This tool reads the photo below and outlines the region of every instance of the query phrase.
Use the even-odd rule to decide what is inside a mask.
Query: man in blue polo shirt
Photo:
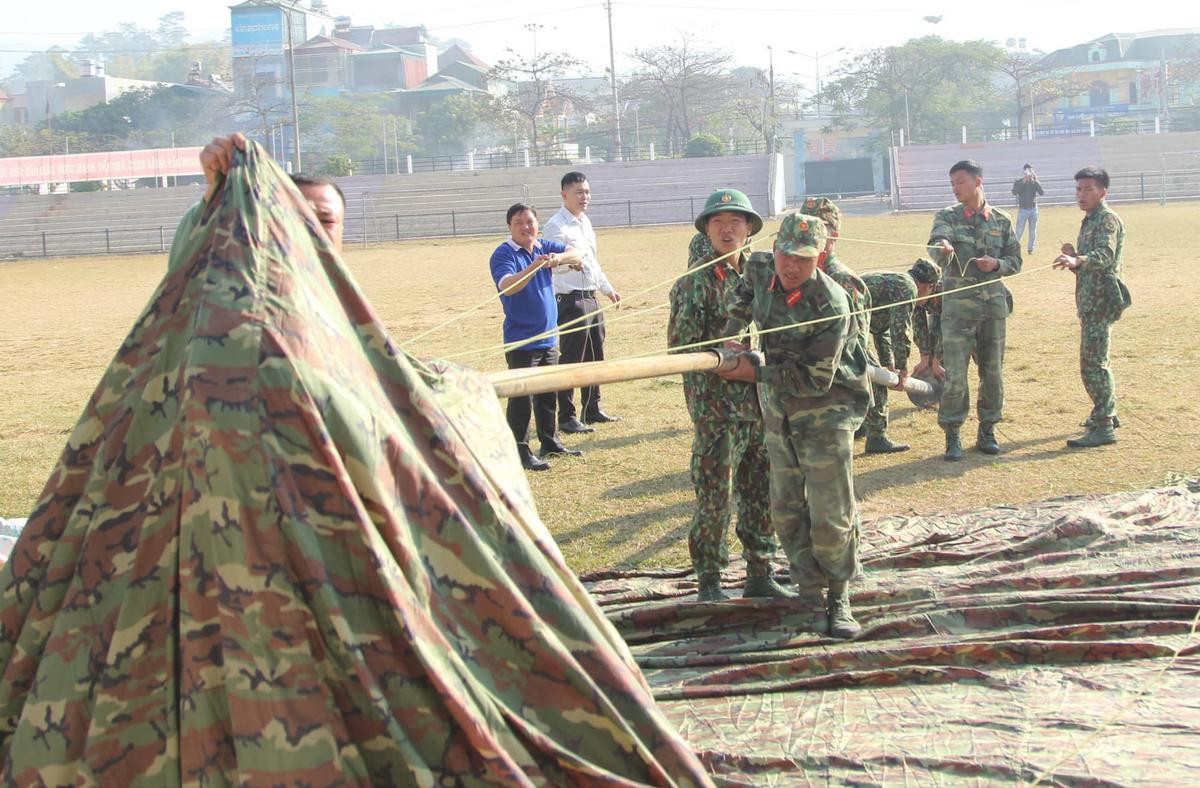
[[[511,236],[493,252],[490,262],[491,275],[499,292],[504,312],[503,335],[506,345],[528,340],[505,353],[509,369],[555,365],[559,356],[557,346],[557,306],[554,295],[551,270],[561,265],[579,270],[583,260],[580,253],[560,243],[537,238],[539,229],[536,208],[518,202],[509,208],[506,217]],[[529,470],[547,470],[549,466],[542,457],[560,454],[580,456],[581,452],[564,447],[556,433],[556,392],[544,394],[509,398],[506,416],[516,440],[523,466]],[[531,400],[540,446],[539,456],[533,456],[527,439],[531,410]]]

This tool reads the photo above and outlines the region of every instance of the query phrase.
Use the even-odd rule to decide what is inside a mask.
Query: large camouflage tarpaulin
[[[450,367],[431,372],[399,352],[326,241],[302,196],[256,146],[235,164],[220,192],[179,236],[168,270],[87,405],[0,576],[0,753],[5,783],[137,785],[703,784],[704,768],[660,714],[624,643],[565,564],[536,512],[495,394],[481,379]]]
[[[1194,785],[1200,783],[1200,635],[1200,485],[971,511],[948,516],[877,519],[863,523],[864,580],[853,588],[854,610],[865,631],[855,643],[813,636],[818,614],[797,614],[784,603],[748,599],[707,605],[679,603],[694,598],[695,582],[688,570],[602,573],[584,579],[631,647],[665,712],[716,776],[757,784],[981,784],[1040,781],[1054,785]],[[744,570],[737,564],[726,573],[731,586],[741,582]]]

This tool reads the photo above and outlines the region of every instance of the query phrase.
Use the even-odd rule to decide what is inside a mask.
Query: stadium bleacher
[[[1074,173],[1089,163],[1105,167],[1111,175],[1110,200],[1117,201],[1192,199],[1200,197],[1200,131],[1168,134],[1095,137],[1083,136],[985,143],[909,146],[898,149],[897,163],[900,210],[932,210],[954,202],[949,187],[949,167],[960,159],[974,159],[981,162],[989,200],[1000,206],[1015,206],[1015,198],[1009,193],[1012,182],[1021,175],[1022,164],[1032,163],[1046,192],[1040,204],[1070,203],[1074,201]]]
[[[562,166],[347,177],[337,180],[347,197],[346,243],[373,242],[425,237],[502,233],[504,211],[515,201],[534,203],[546,219],[560,204],[559,179],[570,167]],[[191,186],[53,195],[0,196],[0,258],[155,252],[167,249],[180,218],[202,195],[202,186]],[[719,187],[735,187],[745,191],[760,212],[767,214],[768,157],[751,155],[694,159],[662,159],[655,161],[596,163],[572,167],[587,172],[595,200],[588,213],[597,227],[690,222],[710,192]]]

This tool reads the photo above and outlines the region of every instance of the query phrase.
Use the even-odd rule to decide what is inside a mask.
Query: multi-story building
[[[1155,31],[1132,34],[1110,34],[1070,47],[1051,52],[1041,62],[1051,68],[1056,75],[1068,81],[1072,89],[1051,104],[1038,106],[1038,116],[1048,117],[1052,115],[1055,121],[1068,123],[1141,113],[1163,113],[1173,108],[1194,107],[1200,104],[1200,28]]]
[[[298,2],[290,3],[285,0],[247,0],[231,7],[231,35],[234,89],[239,96],[254,92],[266,98],[279,98],[287,95],[287,48],[290,40],[297,55],[300,46],[314,36],[328,34],[332,28],[333,19],[323,12]]]

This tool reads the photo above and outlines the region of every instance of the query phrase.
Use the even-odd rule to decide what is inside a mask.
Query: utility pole
[[[293,125],[294,164],[296,173],[302,172],[299,123],[296,87],[291,8],[279,6],[284,12],[287,35],[288,65]]]
[[[910,145],[912,140],[910,114],[909,109],[908,92],[905,86],[904,91],[905,123],[905,131]]]
[[[769,66],[769,96],[768,145],[768,153],[773,155],[775,147],[776,127],[775,129],[776,118],[775,84],[773,62],[773,48],[768,44]]]
[[[617,81],[617,77],[615,69],[615,52],[613,32],[612,7],[612,0],[606,0],[605,6],[607,14],[610,56],[610,73],[614,119],[613,136],[614,155],[616,161],[622,161],[622,146]]]
[[[388,173],[388,160],[387,117],[385,114],[382,119],[382,138],[383,160],[383,167],[385,177]]]

